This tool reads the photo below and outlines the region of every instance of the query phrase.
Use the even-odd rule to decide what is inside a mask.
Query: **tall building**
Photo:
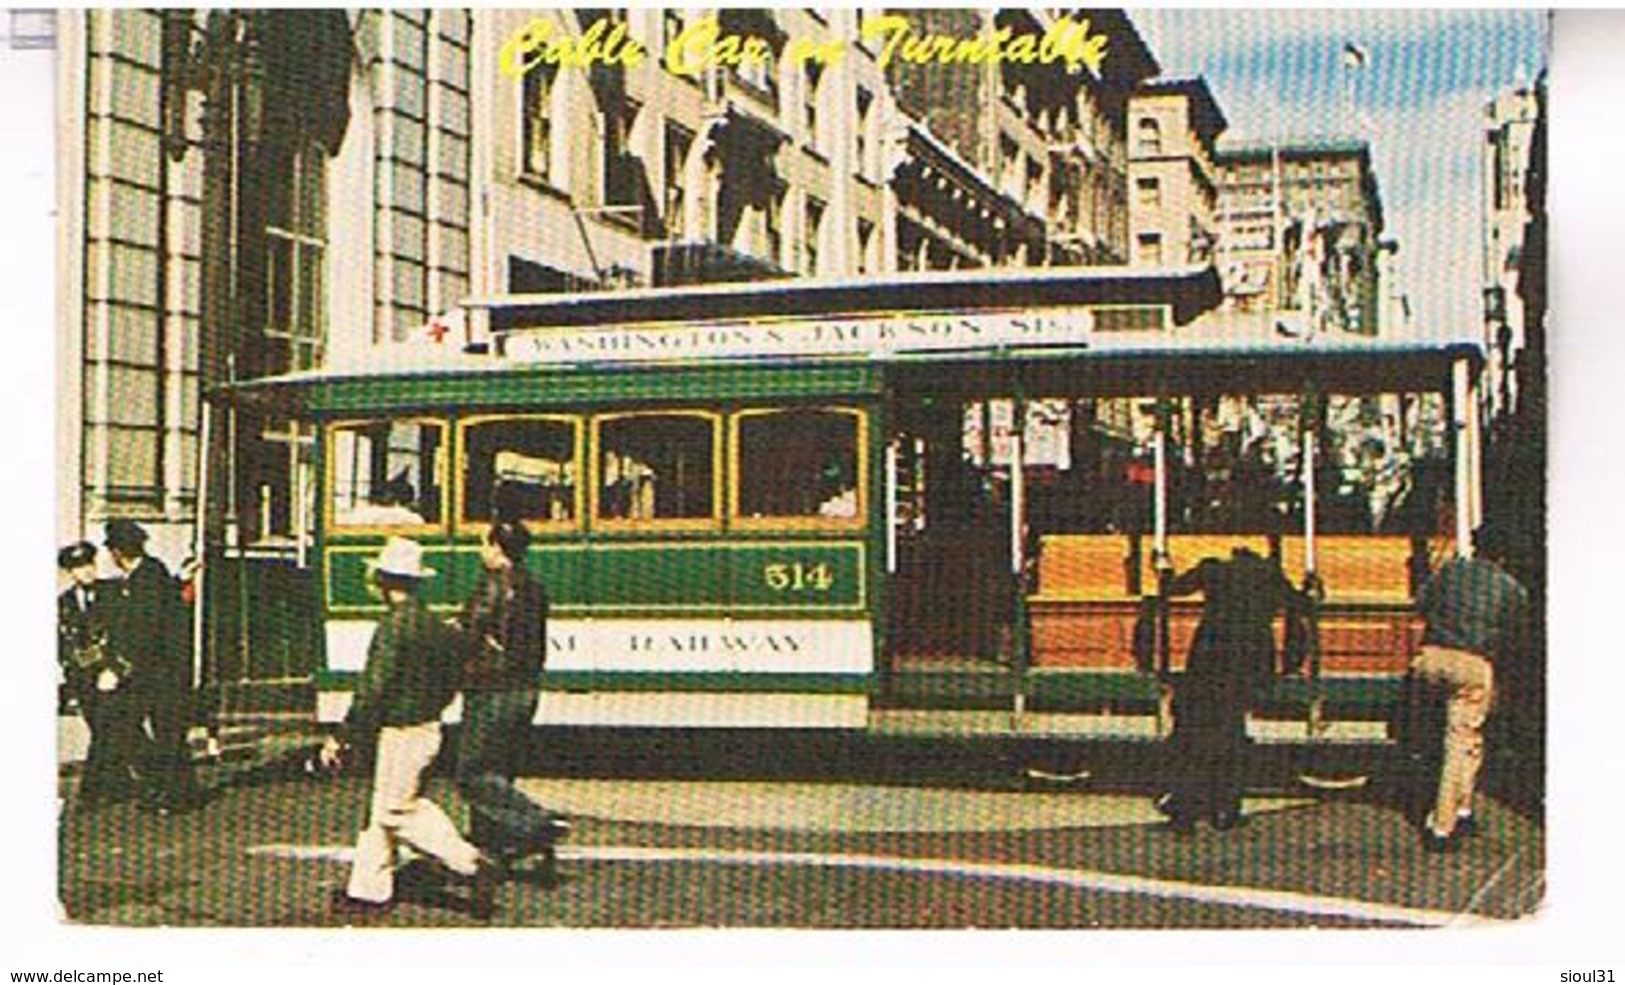
[[[1228,123],[1202,78],[1152,80],[1143,84],[1131,100],[1129,112],[1131,135],[1129,154],[1131,263],[1136,266],[1210,264],[1218,237],[1215,222],[1217,199],[1213,145]]]
[[[1129,259],[1127,114],[1130,95],[1159,68],[1131,20],[1120,10],[1063,11],[1032,8],[951,10],[922,8],[887,12],[906,19],[915,35],[960,38],[1041,36],[1072,26],[1104,39],[1104,56],[1097,67],[1006,61],[985,65],[889,63],[885,71],[903,118],[907,141],[897,176],[900,267],[906,270],[949,266],[1121,264]],[[943,230],[950,232],[946,250],[937,245]]]
[[[1218,259],[1229,306],[1242,310],[1273,310],[1285,313],[1283,321],[1291,331],[1374,335],[1378,328],[1378,256],[1383,224],[1382,206],[1367,142],[1324,138],[1280,143],[1235,143],[1219,147]]]
[[[1547,469],[1547,224],[1546,199],[1549,177],[1547,154],[1547,78],[1543,72],[1532,86],[1521,86],[1500,95],[1488,108],[1486,139],[1486,320],[1488,357],[1482,393],[1488,406],[1485,518],[1502,536],[1513,571],[1537,592],[1545,589],[1546,513],[1543,477]]]
[[[1484,342],[1488,356],[1484,392],[1489,420],[1516,411],[1519,397],[1516,362],[1525,345],[1523,301],[1519,289],[1526,230],[1532,215],[1528,184],[1536,126],[1539,117],[1535,88],[1525,84],[1501,92],[1486,106],[1481,181],[1483,236],[1482,280],[1485,311]]]
[[[242,618],[206,650],[222,663],[208,671],[217,680],[307,678],[315,646],[277,631],[299,622],[276,608],[302,592],[314,514],[311,428],[273,408],[206,413],[199,394],[221,383],[319,366],[392,339],[467,295],[470,287],[470,16],[464,11],[119,10],[58,13],[58,249],[60,284],[62,539],[95,536],[110,517],[135,518],[152,532],[154,551],[172,567],[203,543],[216,600],[236,599]]]
[[[849,41],[859,35],[857,11],[767,8],[710,11],[636,8],[627,10],[477,11],[474,77],[476,222],[483,234],[474,244],[477,294],[520,293],[710,282],[780,276],[847,276],[893,269],[884,212],[883,139],[891,104],[872,49]],[[545,44],[561,39],[600,39],[608,53],[640,52],[583,70],[547,61]],[[728,67],[708,63],[704,39],[740,37],[753,54]],[[803,57],[840,39],[841,58]],[[536,42],[505,66],[505,52],[528,36]]]
[[[1377,334],[1387,337],[1408,337],[1413,329],[1412,312],[1409,297],[1404,290],[1397,259],[1400,249],[1398,241],[1392,238],[1383,238],[1378,242],[1377,267],[1378,310],[1376,329]]]

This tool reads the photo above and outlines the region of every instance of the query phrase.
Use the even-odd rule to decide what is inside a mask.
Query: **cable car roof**
[[[905,386],[940,384],[948,391],[1009,384],[1020,374],[1020,390],[1093,393],[1266,392],[1308,384],[1343,393],[1441,388],[1450,365],[1463,357],[1477,367],[1483,354],[1477,342],[1315,334],[1294,313],[1218,311],[1221,289],[1211,266],[1149,270],[1105,267],[896,275],[857,282],[806,281],[753,283],[571,295],[516,296],[468,301],[463,308],[489,327],[488,352],[469,352],[448,344],[400,344],[367,349],[360,363],[236,383],[213,392],[224,399],[323,405],[300,396],[301,391],[436,383],[434,403],[452,395],[474,400],[497,379],[705,370],[885,367]],[[1162,328],[1102,331],[1093,312],[1125,308],[1167,311]],[[858,335],[891,337],[912,328],[925,340],[918,345],[867,348]],[[817,340],[824,333],[846,334],[840,347],[821,349]],[[729,346],[708,346],[703,337],[726,335]],[[625,344],[642,340],[647,351]],[[989,374],[990,363],[1008,369]]]

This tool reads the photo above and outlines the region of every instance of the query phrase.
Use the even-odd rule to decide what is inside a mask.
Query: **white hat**
[[[392,535],[386,542],[378,558],[367,561],[368,566],[379,573],[405,578],[422,579],[433,577],[436,573],[435,569],[423,567],[423,547],[413,540]]]

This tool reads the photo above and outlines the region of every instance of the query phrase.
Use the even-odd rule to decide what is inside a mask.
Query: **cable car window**
[[[331,427],[329,444],[330,514],[334,527],[411,527],[436,526],[442,522],[444,425],[438,422],[400,420],[345,423]]]
[[[603,520],[648,522],[714,520],[717,514],[717,423],[714,416],[695,412],[670,412],[608,417],[598,419],[596,517]]]
[[[857,523],[861,518],[860,418],[856,411],[833,409],[793,409],[743,412],[736,417],[738,455],[736,516],[743,520],[798,518]]]
[[[578,424],[568,418],[517,418],[481,419],[466,424],[463,433],[464,464],[460,516],[464,522],[490,522],[496,518],[514,519],[543,524],[571,524],[577,517],[578,466],[576,453]]]

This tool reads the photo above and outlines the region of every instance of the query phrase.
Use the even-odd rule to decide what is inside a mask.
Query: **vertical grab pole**
[[[1167,461],[1164,409],[1159,401],[1156,416],[1156,429],[1153,435],[1154,481],[1153,490],[1153,551],[1160,556],[1166,555],[1167,543]]]
[[[1469,459],[1468,482],[1469,520],[1475,530],[1484,523],[1482,488],[1482,439],[1481,424],[1483,412],[1479,395],[1480,383],[1469,375],[1465,425]],[[1467,360],[1462,360],[1457,364],[1467,368]]]
[[[1167,533],[1167,506],[1168,492],[1166,435],[1168,424],[1168,407],[1165,399],[1157,398],[1154,411],[1154,429],[1152,439],[1153,463],[1153,555],[1157,577],[1156,634],[1156,656],[1159,690],[1157,730],[1159,736],[1166,734],[1171,718],[1172,695],[1169,680],[1171,669],[1170,636],[1170,574],[1168,566]]]
[[[885,510],[885,530],[886,536],[885,547],[886,571],[888,575],[895,575],[897,567],[897,509],[898,441],[887,441],[884,454]]]
[[[211,438],[211,403],[202,399],[200,410],[197,474],[195,486],[195,524],[193,542],[193,557],[198,564],[193,573],[192,654],[192,687],[196,689],[202,687],[206,596],[204,589],[207,567],[205,563],[207,506],[209,495],[209,450]]]
[[[1455,488],[1454,493],[1456,521],[1455,532],[1457,557],[1468,558],[1473,557],[1472,530],[1472,456],[1468,409],[1471,398],[1468,362],[1459,358],[1453,365],[1452,414],[1453,431],[1455,436]]]
[[[1304,429],[1302,451],[1304,466],[1302,472],[1304,503],[1304,564],[1306,576],[1316,572],[1316,509],[1317,505],[1316,484],[1317,430],[1312,424]]]
[[[304,570],[308,562],[308,549],[306,532],[309,521],[309,505],[306,493],[310,478],[310,469],[307,463],[299,462],[296,457],[294,465],[294,487],[295,491],[294,510],[296,565],[299,570]]]
[[[1320,691],[1321,663],[1318,620],[1319,614],[1319,590],[1312,587],[1318,583],[1316,549],[1317,519],[1317,474],[1318,439],[1322,407],[1320,394],[1311,388],[1305,393],[1301,432],[1302,451],[1303,515],[1305,587],[1309,596],[1308,643],[1309,698],[1306,722],[1307,737],[1311,742],[1322,732],[1324,718],[1324,698]]]
[[[1025,498],[1024,455],[1024,432],[1025,416],[1023,403],[1019,400],[1014,403],[1013,416],[1010,509],[1010,538],[1011,574],[1019,576],[1023,570],[1025,545],[1023,537]]]
[[[1012,706],[1013,728],[1019,731],[1025,708],[1025,680],[1027,668],[1025,630],[1026,614],[1022,574],[1025,566],[1025,460],[1024,455],[1025,403],[1019,393],[1012,402],[1012,425],[1010,499],[1010,574],[1014,597],[1012,632],[1012,660],[1016,675]]]

